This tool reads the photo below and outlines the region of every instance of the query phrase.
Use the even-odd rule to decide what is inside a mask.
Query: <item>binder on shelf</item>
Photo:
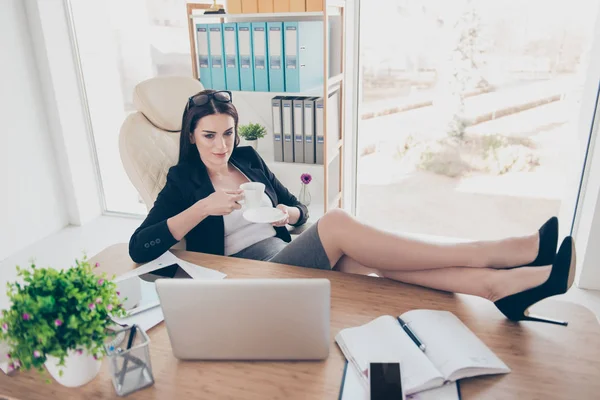
[[[293,145],[294,157],[294,163],[305,163],[304,152],[304,118],[303,114],[304,110],[304,97],[297,97],[292,100],[293,112],[293,135],[294,141]]]
[[[226,90],[226,84],[224,62],[222,28],[222,24],[207,24],[209,37],[210,68],[211,72],[212,89],[219,90]]]
[[[283,22],[267,22],[268,38],[268,61],[269,83],[269,90],[272,92],[285,92],[285,83],[283,63],[283,55],[284,49],[282,28],[283,30]]]
[[[208,89],[212,88],[212,83],[210,67],[210,58],[208,34],[208,29],[206,24],[196,24],[196,42],[197,46],[198,68],[198,76],[200,81],[205,88]]]
[[[254,76],[254,81],[255,91],[269,92],[269,78],[267,62],[268,54],[266,28],[266,22],[252,22],[252,29],[253,58]]]
[[[251,23],[246,22],[244,23],[237,23],[238,44],[239,62],[240,89],[243,91],[254,91],[254,72],[252,50],[252,44]]]
[[[283,162],[283,158],[282,121],[282,96],[277,96],[271,99],[271,105],[272,115],[273,129],[274,151],[274,160],[276,161]]]
[[[315,139],[315,158],[316,164],[324,164],[324,144],[325,140],[324,133],[324,105],[323,98],[318,98],[315,102]]]
[[[240,90],[240,82],[239,61],[237,37],[237,27],[236,23],[223,23],[223,38],[225,57],[225,66],[226,88],[229,90]]]
[[[323,21],[300,21],[298,22],[284,22],[285,64],[285,83],[287,92],[302,92],[322,86],[324,81],[323,71],[324,55],[324,41],[322,37],[323,31]]]
[[[304,162],[310,164],[315,164],[315,101],[318,97],[310,97],[303,100],[304,113],[303,114],[304,121],[303,125],[304,141]]]
[[[294,154],[293,127],[293,113],[292,109],[294,97],[283,97],[281,103],[282,101],[282,122],[283,144],[283,162],[294,162]]]

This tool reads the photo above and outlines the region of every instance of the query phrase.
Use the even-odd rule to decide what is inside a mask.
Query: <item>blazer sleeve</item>
[[[133,234],[129,243],[129,253],[132,260],[137,263],[144,263],[149,262],[159,257],[173,246],[177,241],[171,233],[167,225],[167,219],[178,214],[186,209],[183,195],[173,180],[172,170],[170,169],[165,186],[159,194],[152,208],[146,218]]]
[[[261,165],[261,168],[275,190],[279,203],[289,206],[297,207],[300,211],[299,221],[291,226],[301,226],[308,220],[309,216],[308,208],[304,204],[300,203],[296,197],[281,183],[268,167],[260,155],[253,149],[253,150]]]

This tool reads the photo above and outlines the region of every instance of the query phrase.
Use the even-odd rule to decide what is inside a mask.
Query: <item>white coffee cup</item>
[[[258,182],[248,182],[240,185],[240,189],[244,190],[244,204],[245,208],[257,208],[261,206],[262,201],[262,197],[265,190],[265,184]]]

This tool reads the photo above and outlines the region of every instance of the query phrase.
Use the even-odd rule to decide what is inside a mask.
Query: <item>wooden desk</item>
[[[600,392],[600,327],[594,315],[583,307],[565,302],[548,300],[536,307],[537,312],[551,317],[570,320],[569,327],[527,322],[519,324],[508,322],[489,301],[469,296],[448,294],[379,278],[308,269],[180,251],[175,251],[177,256],[193,263],[222,271],[230,278],[274,277],[278,278],[323,277],[331,280],[331,350],[328,359],[322,362],[180,362],[173,357],[164,322],[150,330],[152,366],[156,384],[127,397],[135,399],[337,399],[345,360],[333,339],[340,329],[365,323],[383,314],[398,315],[408,310],[423,308],[449,310],[455,314],[513,370],[507,375],[472,378],[460,382],[464,399],[597,399]],[[108,364],[104,362],[101,372],[95,380],[81,388],[68,389],[56,383],[45,384],[37,372],[18,373],[11,378],[0,373],[0,395],[21,399],[117,399],[108,374]],[[109,273],[120,274],[135,267],[128,255],[126,244],[119,244],[106,249],[91,261],[101,263],[100,269]]]

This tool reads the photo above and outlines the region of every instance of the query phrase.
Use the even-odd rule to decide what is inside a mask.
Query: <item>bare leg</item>
[[[331,265],[335,265],[342,256],[346,255],[360,263],[373,268],[393,271],[420,270],[461,266],[468,267],[486,267],[503,268],[526,264],[534,260],[537,255],[540,236],[536,233],[530,236],[500,240],[450,244],[437,244],[403,237],[376,229],[358,221],[342,210],[336,209],[326,213],[318,222],[318,233]]]
[[[485,268],[452,267],[448,268],[413,271],[399,271],[375,270],[364,266],[344,255],[335,266],[339,271],[360,274],[366,274],[375,273],[383,277],[407,283],[449,292],[474,295],[495,301],[512,294],[520,292],[539,285],[546,281],[550,273],[551,266],[541,267],[525,267],[508,270]]]

